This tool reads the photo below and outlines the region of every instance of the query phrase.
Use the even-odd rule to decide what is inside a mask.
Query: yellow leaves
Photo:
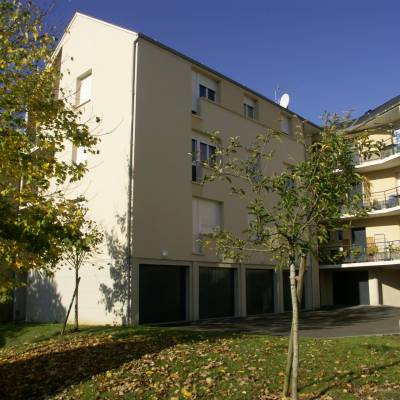
[[[185,388],[184,388],[181,390],[181,394],[185,397],[183,398],[188,399],[192,398],[192,396],[193,396],[191,392],[190,392]]]

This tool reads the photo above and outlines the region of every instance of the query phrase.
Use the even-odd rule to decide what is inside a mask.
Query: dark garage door
[[[140,264],[139,283],[139,323],[153,323],[179,321],[186,319],[186,279],[187,267],[179,266],[141,265]]]
[[[246,269],[246,293],[247,311],[247,315],[259,314],[273,312],[274,310],[274,301],[273,278],[273,270],[251,269]]]
[[[368,281],[368,271],[332,271],[333,295],[333,301],[334,305],[360,305],[360,296],[359,283]]]
[[[291,293],[290,284],[290,274],[288,270],[284,270],[286,271],[283,271],[283,283],[284,305],[284,310],[287,311],[291,311],[292,309]],[[307,272],[305,272],[303,282],[303,294],[301,304],[301,309],[305,309],[305,289],[304,291],[305,285],[304,287],[307,277]],[[297,270],[296,273],[297,275]]]
[[[199,267],[199,310],[200,318],[206,318],[232,316],[234,315],[234,270],[229,268]]]

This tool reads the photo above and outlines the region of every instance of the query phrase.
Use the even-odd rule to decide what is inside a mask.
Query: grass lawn
[[[69,333],[63,337],[58,336],[61,325],[50,324],[44,325],[22,324],[18,325],[0,325],[0,398],[11,399],[167,399],[171,400],[192,399],[278,399],[283,377],[287,339],[278,337],[191,333],[185,330],[174,329],[113,327],[88,327],[77,333]],[[339,339],[302,339],[300,381],[301,399],[360,399],[364,400],[385,399],[400,399],[400,336],[382,336]]]

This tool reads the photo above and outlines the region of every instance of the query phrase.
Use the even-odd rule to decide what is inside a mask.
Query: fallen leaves
[[[124,338],[98,334],[90,336],[70,336],[65,339],[55,339],[30,348],[23,352],[16,350],[0,352],[0,386],[8,399],[51,398],[60,400],[81,399],[106,399],[188,400],[209,399],[238,400],[247,399],[274,400],[281,399],[279,395],[284,374],[286,339],[244,336],[210,337],[187,335],[129,335]],[[301,399],[340,400],[344,397],[348,399],[377,400],[379,391],[390,394],[387,399],[394,398],[395,393],[400,396],[400,388],[397,382],[400,371],[400,341],[398,337],[388,344],[384,352],[376,347],[372,349],[353,342],[325,340],[303,340],[301,350]]]

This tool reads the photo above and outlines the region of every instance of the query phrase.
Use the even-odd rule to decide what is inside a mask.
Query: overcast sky
[[[324,111],[335,112],[354,110],[353,114],[357,116],[399,94],[400,58],[400,0],[394,0],[228,0],[204,0],[200,1],[184,0],[58,0],[48,17],[49,22],[61,31],[77,11],[144,33],[168,45],[273,99],[277,85],[291,96],[289,108],[319,124],[319,117]],[[47,6],[51,0],[39,0],[42,5]]]

